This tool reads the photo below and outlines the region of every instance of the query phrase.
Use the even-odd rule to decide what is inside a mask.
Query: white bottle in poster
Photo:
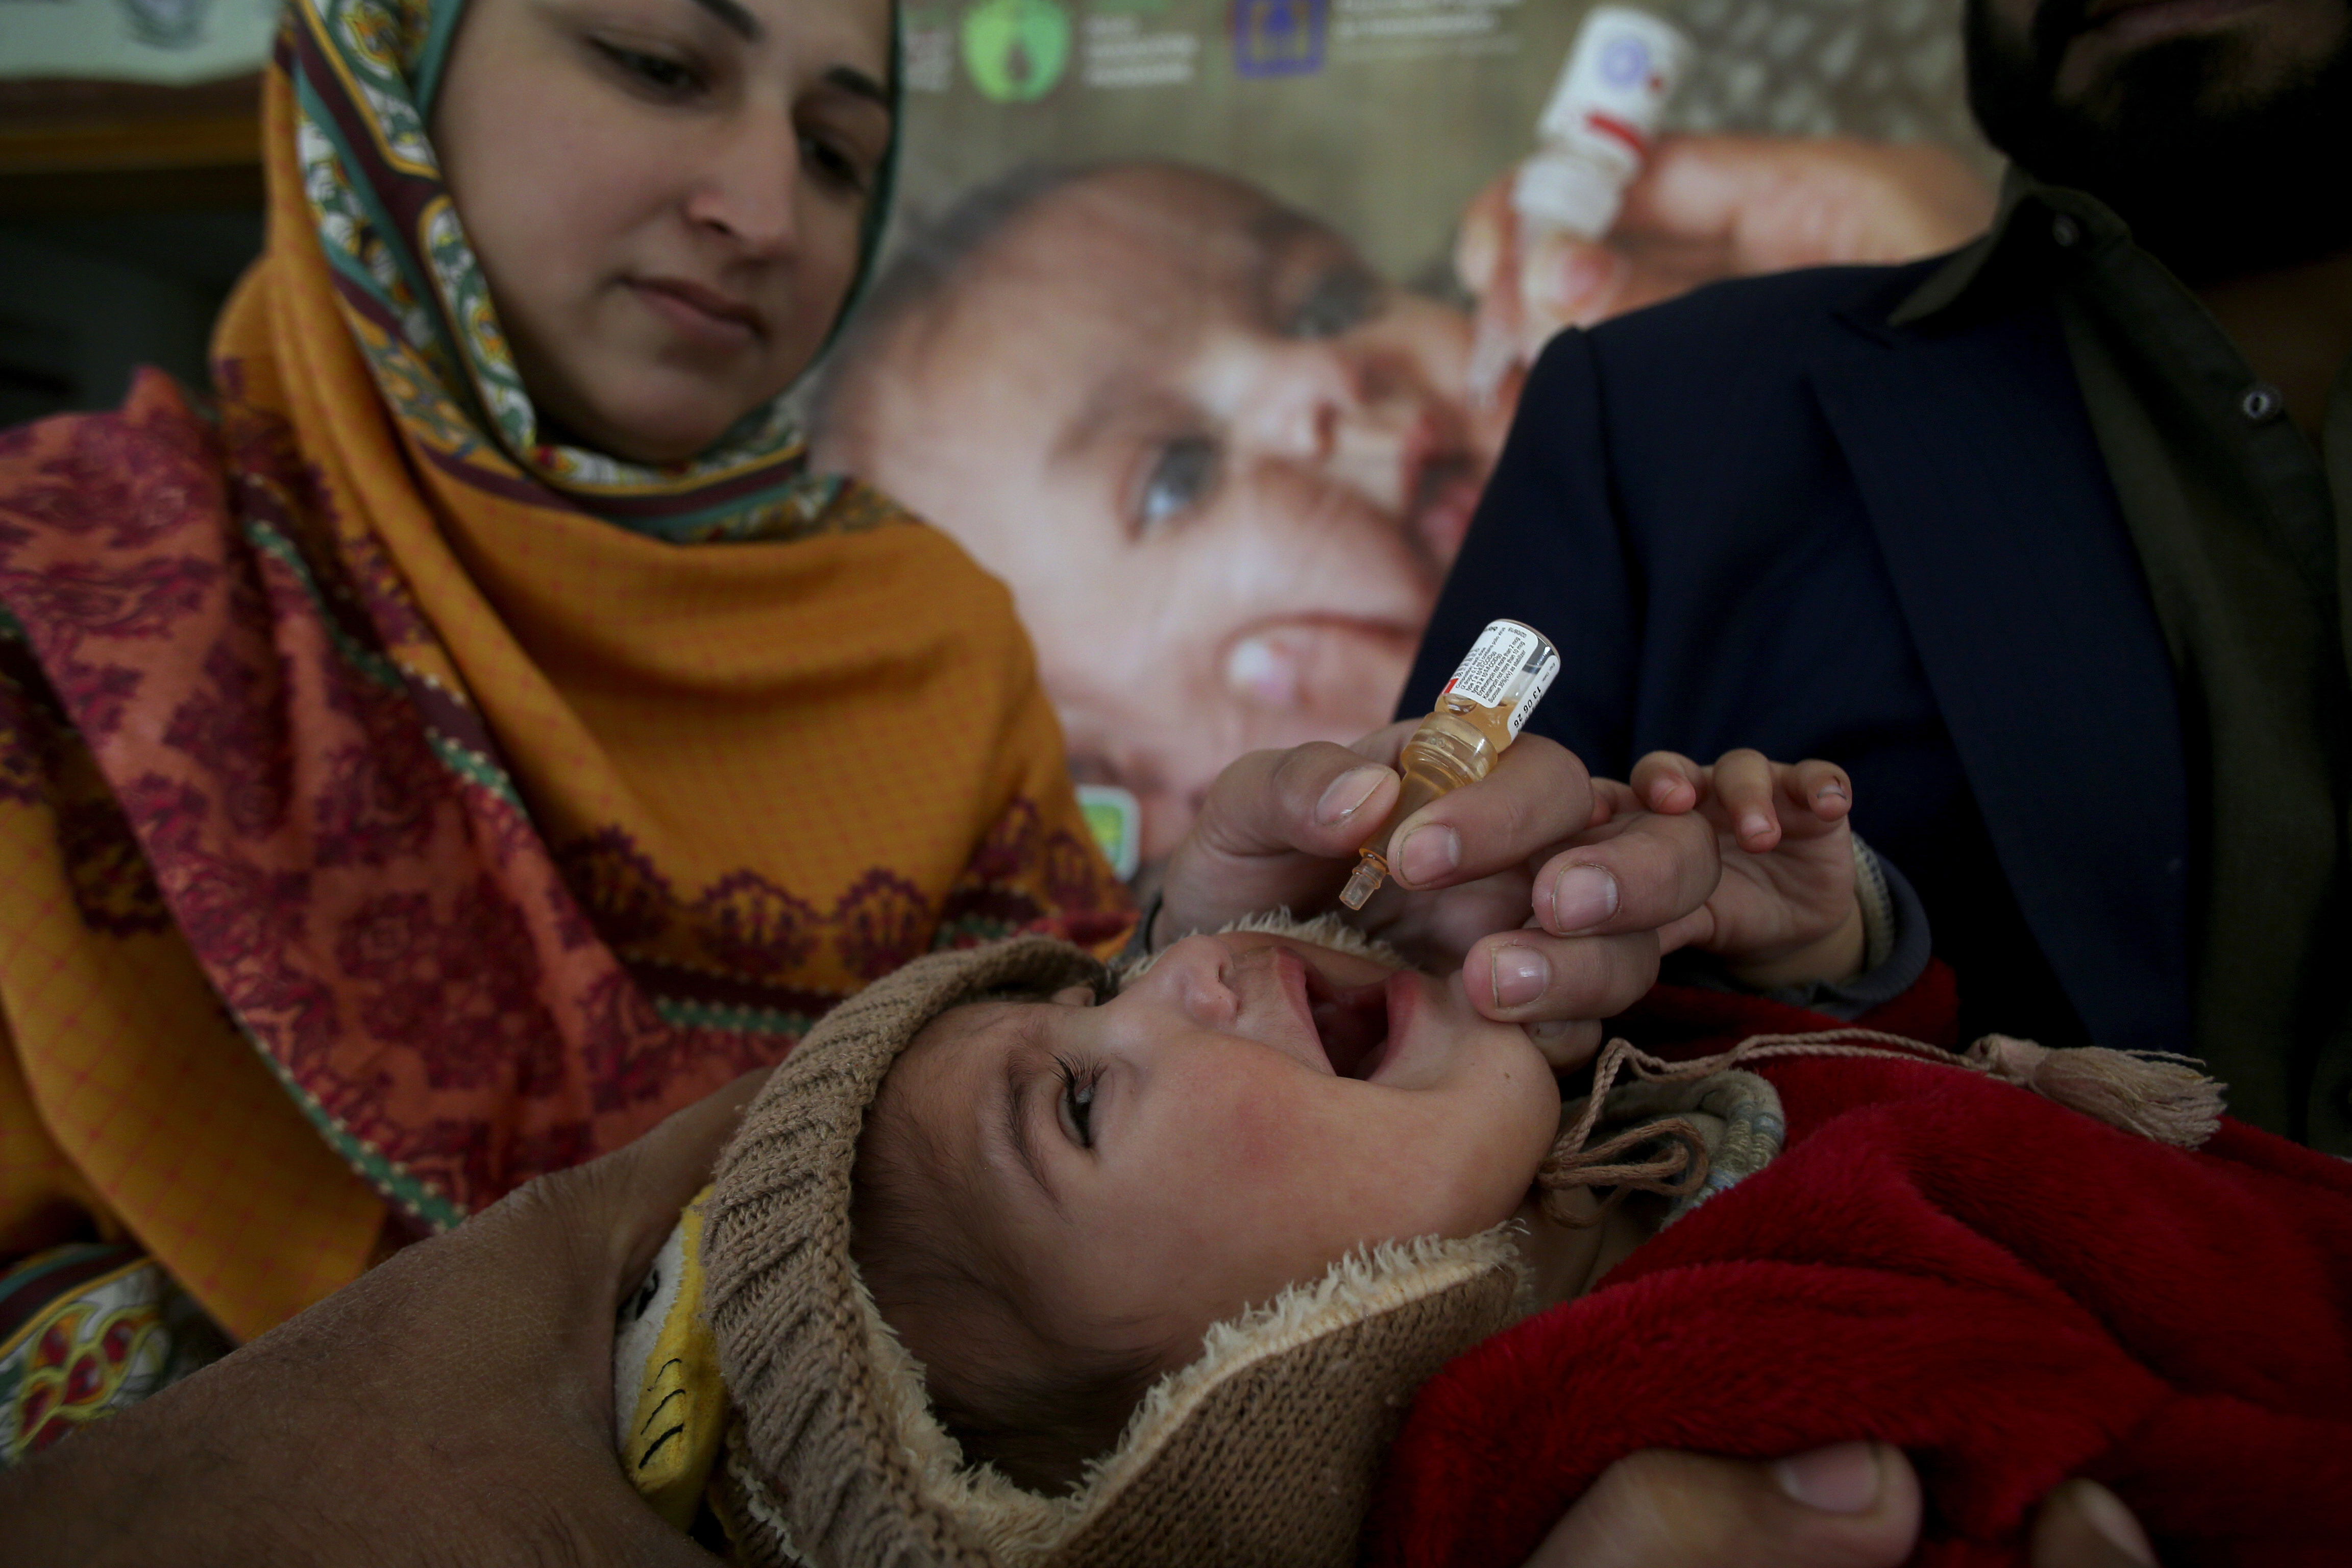
[[[1590,242],[1603,238],[1617,217],[1625,187],[1640,170],[1663,111],[1688,58],[1690,42],[1680,31],[1645,10],[1605,5],[1588,13],[1549,101],[1538,123],[1540,149],[1520,167],[1513,186],[1511,202],[1524,226],[1557,230]]]

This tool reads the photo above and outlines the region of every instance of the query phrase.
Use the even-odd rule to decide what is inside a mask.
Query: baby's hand
[[[1716,827],[1722,863],[1722,879],[1702,908],[1659,932],[1663,950],[1691,944],[1717,956],[1741,983],[1764,989],[1850,979],[1863,969],[1867,938],[1854,877],[1850,783],[1843,769],[1822,760],[1776,764],[1754,750],[1735,750],[1707,768],[1673,752],[1653,752],[1636,763],[1630,784],[1595,782],[1613,808],[1673,816],[1696,812]]]

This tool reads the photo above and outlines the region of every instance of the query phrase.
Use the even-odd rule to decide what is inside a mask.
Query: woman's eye
[[[690,65],[669,58],[601,41],[597,47],[615,66],[657,96],[677,99],[689,95],[703,85],[700,74]]]
[[[1098,1070],[1084,1069],[1066,1059],[1056,1059],[1063,1083],[1059,1111],[1066,1131],[1082,1147],[1090,1149],[1095,1145],[1090,1113],[1099,1077]]]
[[[821,181],[836,188],[854,194],[863,194],[866,187],[866,174],[858,160],[836,143],[814,133],[803,133],[800,141],[803,160]]]
[[[1382,306],[1382,287],[1378,278],[1361,266],[1348,264],[1332,268],[1319,276],[1311,289],[1292,313],[1286,328],[1291,336],[1310,339],[1338,337],[1378,315]]]
[[[1206,437],[1185,437],[1168,442],[1160,450],[1142,487],[1137,508],[1140,531],[1148,532],[1176,515],[1194,508],[1209,491],[1215,478],[1219,455],[1214,442]]]

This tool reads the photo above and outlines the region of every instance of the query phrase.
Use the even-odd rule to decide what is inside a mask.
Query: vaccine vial
[[[1621,5],[1602,5],[1588,13],[1538,125],[1538,149],[1517,170],[1510,194],[1523,260],[1547,231],[1594,243],[1606,237],[1619,215],[1624,190],[1645,161],[1653,136],[1691,50],[1685,35],[1649,12]],[[1517,352],[1513,326],[1523,306],[1510,302],[1483,310],[1467,376],[1473,397],[1483,403],[1494,398]]]
[[[1652,138],[1689,55],[1690,43],[1679,30],[1645,10],[1605,5],[1588,14],[1549,100],[1538,123],[1540,149],[1520,166],[1512,189],[1512,205],[1525,226],[1557,230],[1591,242],[1603,238],[1616,220],[1625,189],[1645,161]]]
[[[1560,658],[1550,641],[1532,628],[1516,620],[1496,619],[1483,631],[1441,693],[1433,710],[1407,741],[1399,757],[1403,786],[1395,808],[1361,849],[1360,863],[1340,896],[1349,910],[1360,910],[1390,875],[1387,848],[1397,826],[1432,800],[1486,776],[1503,751],[1510,745],[1560,668]]]

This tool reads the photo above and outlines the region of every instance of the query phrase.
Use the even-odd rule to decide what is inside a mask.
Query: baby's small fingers
[[[1727,752],[1717,760],[1712,772],[1712,784],[1721,821],[1728,825],[1741,848],[1751,853],[1767,853],[1778,845],[1782,832],[1778,807],[1779,784],[1773,764],[1760,752],[1744,748]]]
[[[1633,815],[1645,809],[1642,800],[1633,786],[1612,779],[1595,777],[1590,780],[1593,797],[1592,816],[1586,831],[1599,827],[1617,817]]]
[[[1660,750],[1647,753],[1637,762],[1631,774],[1631,788],[1646,808],[1666,815],[1676,815],[1694,809],[1704,798],[1707,785],[1707,771],[1691,759],[1675,752]]]
[[[1783,793],[1798,815],[1810,815],[1826,824],[1842,820],[1852,809],[1852,784],[1845,771],[1834,763],[1817,759],[1811,759],[1781,768]]]

